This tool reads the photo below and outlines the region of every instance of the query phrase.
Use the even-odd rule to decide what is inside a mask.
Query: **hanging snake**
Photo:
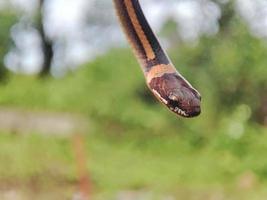
[[[200,105],[201,101],[201,97],[198,91],[194,88],[191,85],[175,68],[165,52],[162,48],[156,36],[153,32],[144,14],[140,5],[139,0],[113,0],[121,25],[136,56],[140,64],[146,80],[147,85],[157,99],[165,105],[166,105],[169,110],[180,116],[187,117],[194,117],[199,115],[201,111]]]

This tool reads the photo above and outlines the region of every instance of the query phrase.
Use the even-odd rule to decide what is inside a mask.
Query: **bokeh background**
[[[267,198],[267,26],[267,0],[143,0],[141,3],[148,19],[177,68],[202,94],[202,114],[197,119],[179,119],[157,102],[147,89],[140,69],[128,45],[116,19],[112,1],[107,0],[0,0],[0,178],[0,199],[6,200],[43,199],[80,199],[83,194],[87,199],[110,200],[262,200]]]

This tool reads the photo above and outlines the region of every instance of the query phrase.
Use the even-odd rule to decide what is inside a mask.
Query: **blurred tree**
[[[230,0],[225,2],[219,0],[215,0],[216,3],[220,6],[221,10],[221,16],[219,20],[220,30],[221,28],[222,32],[227,32],[228,27],[229,27],[232,20],[236,13],[235,10],[234,1]]]
[[[44,7],[47,1],[45,0],[37,0],[35,4],[30,12],[26,12],[22,9],[10,7],[14,12],[18,19],[12,28],[10,36],[11,36],[13,43],[13,47],[8,50],[6,57],[6,63],[7,67],[13,71],[28,73],[37,72],[40,68],[40,77],[44,77],[50,74],[50,72],[54,55],[53,46],[53,41],[48,37],[45,25]],[[8,36],[10,33],[4,33]]]
[[[43,77],[44,77],[50,74],[51,67],[54,54],[53,49],[53,41],[47,37],[44,26],[44,20],[43,9],[45,0],[39,0],[39,7],[37,23],[37,29],[40,35],[42,52],[43,52],[43,62],[42,67],[40,72],[40,76]]]
[[[15,23],[16,17],[12,14],[10,12],[6,11],[7,12],[0,12],[0,52],[0,81],[4,80],[7,74],[7,70],[3,62],[4,61],[4,57],[8,51],[9,47],[11,44],[11,40],[9,34],[11,26]]]

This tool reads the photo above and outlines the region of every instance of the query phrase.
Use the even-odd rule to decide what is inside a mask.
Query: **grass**
[[[137,191],[141,190],[148,191],[157,196],[170,194],[179,199],[184,195],[195,199],[203,199],[207,196],[219,193],[232,199],[250,199],[253,195],[257,199],[263,199],[262,195],[267,193],[265,176],[267,160],[265,156],[267,145],[263,142],[267,136],[260,138],[252,136],[248,138],[258,144],[243,147],[244,154],[237,153],[233,146],[246,144],[246,141],[237,141],[226,138],[217,137],[204,146],[193,147],[184,136],[174,135],[163,135],[147,136],[145,132],[134,135],[126,131],[124,136],[110,131],[108,136],[104,133],[108,130],[104,128],[93,133],[86,135],[86,147],[88,158],[88,168],[92,177],[96,198],[104,199],[112,196],[116,196],[118,192],[129,190]],[[7,183],[12,186],[29,185],[34,184],[40,193],[47,193],[52,187],[58,194],[61,183],[71,192],[78,180],[76,174],[73,152],[71,143],[68,139],[48,137],[32,134],[25,136],[6,134],[0,134],[0,142],[0,171],[2,184]],[[249,188],[239,188],[240,177],[247,172],[252,172],[256,178],[256,183],[252,182]],[[72,194],[70,192],[64,193],[61,197]]]

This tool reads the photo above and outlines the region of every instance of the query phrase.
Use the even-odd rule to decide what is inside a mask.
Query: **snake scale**
[[[147,85],[157,99],[166,106],[170,110],[176,114],[183,117],[194,117],[199,115],[201,111],[201,97],[199,93],[175,68],[160,44],[156,36],[153,32],[144,14],[140,5],[139,0],[113,0],[118,17],[122,27],[135,54],[139,62],[145,77]]]

